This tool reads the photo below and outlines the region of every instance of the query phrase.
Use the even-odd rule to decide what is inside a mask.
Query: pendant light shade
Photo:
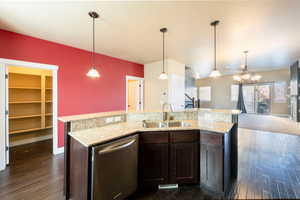
[[[86,75],[89,77],[94,78],[99,78],[100,76],[99,72],[97,71],[95,67],[92,67],[87,73]]]
[[[93,48],[92,59],[93,67],[88,71],[86,75],[91,78],[99,78],[100,76],[100,75],[95,66],[95,19],[99,17],[98,13],[97,13],[93,11],[92,11],[88,13],[89,15],[93,20]]]
[[[159,79],[164,80],[168,79],[168,75],[164,72],[162,72],[159,77]]]
[[[210,77],[215,78],[219,77],[220,75],[221,77],[221,73],[217,70],[213,70],[210,75]]]
[[[219,21],[215,21],[210,24],[210,25],[214,27],[214,68],[210,75],[210,77],[215,78],[219,77],[220,75],[221,77],[221,73],[217,70],[217,58],[216,54],[217,50],[216,39],[216,27],[219,23]]]
[[[165,71],[165,33],[167,32],[167,28],[161,28],[160,31],[163,35],[163,67],[162,72],[159,77],[159,79],[164,80],[168,79],[168,76],[166,72]]]

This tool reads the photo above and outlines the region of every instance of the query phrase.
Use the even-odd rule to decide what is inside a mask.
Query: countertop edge
[[[88,144],[83,141],[75,135],[72,133],[76,133],[76,131],[74,132],[69,132],[68,135],[70,136],[86,147],[90,147],[92,146],[110,142],[110,141],[124,137],[134,134],[142,132],[161,131],[187,131],[191,130],[208,131],[213,133],[220,134],[225,135],[223,134],[228,134],[233,127],[235,123],[227,123],[230,124],[230,128],[226,131],[222,132],[218,131],[214,131],[209,129],[193,127],[185,127],[173,129],[163,128],[142,128],[134,129],[125,133],[121,135],[110,138],[99,142],[89,143]],[[95,131],[99,128],[94,128],[92,129],[88,129],[86,130],[91,130],[95,129]]]

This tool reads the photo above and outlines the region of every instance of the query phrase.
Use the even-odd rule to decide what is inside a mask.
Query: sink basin
[[[171,121],[169,122],[168,123],[168,127],[185,127],[190,126],[190,124],[182,121]]]
[[[143,127],[148,128],[163,128],[174,127],[172,128],[177,127],[187,127],[191,125],[191,124],[188,123],[183,121],[144,121],[143,123]]]
[[[167,122],[157,122],[145,121],[147,122],[143,122],[143,127],[148,128],[162,128],[167,127],[168,123],[167,125]]]

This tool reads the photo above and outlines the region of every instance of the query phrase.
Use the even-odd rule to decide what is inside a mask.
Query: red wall
[[[125,110],[125,95],[126,97],[125,75],[144,77],[144,69],[143,65],[115,58],[99,54],[95,57],[98,69],[101,75],[99,79],[94,80],[89,78],[85,75],[91,66],[91,52],[68,46],[39,39],[7,31],[0,30],[0,58],[3,58],[57,65],[59,66],[58,75],[58,116],[73,115],[78,114],[99,112],[117,110]],[[63,124],[59,122],[58,135],[59,147],[63,146]]]

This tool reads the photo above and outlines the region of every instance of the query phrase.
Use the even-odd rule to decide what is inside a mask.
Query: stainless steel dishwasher
[[[93,147],[92,150],[92,199],[95,200],[120,200],[125,198],[136,191],[137,187],[138,159],[138,135],[128,137],[105,144]]]

